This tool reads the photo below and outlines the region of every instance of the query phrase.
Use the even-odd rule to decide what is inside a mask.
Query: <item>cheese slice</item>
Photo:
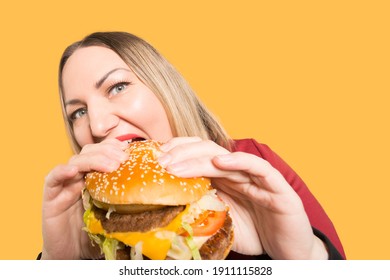
[[[127,245],[134,247],[138,242],[142,242],[142,254],[149,258],[153,260],[161,260],[166,259],[167,254],[170,248],[171,248],[172,238],[173,235],[166,234],[166,232],[171,232],[176,233],[182,226],[182,216],[188,211],[189,207],[187,206],[185,210],[178,215],[165,227],[155,229],[149,232],[125,232],[107,233],[103,228],[101,224],[100,220],[96,219],[92,212],[88,215],[86,224],[88,225],[88,231],[92,234],[100,234],[108,238],[113,238],[118,240],[122,242]]]

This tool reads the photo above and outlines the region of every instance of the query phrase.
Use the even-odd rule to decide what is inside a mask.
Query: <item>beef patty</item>
[[[213,236],[208,239],[206,243],[203,244],[199,251],[201,256],[202,260],[218,260],[223,259],[227,249],[231,243],[233,238],[232,223],[231,217],[228,214],[223,225]]]
[[[103,228],[108,232],[125,232],[129,231],[136,232],[146,232],[156,228],[167,226],[176,216],[184,210],[185,206],[168,206],[157,210],[131,214],[119,214],[114,212],[110,213],[109,219],[106,218],[107,211],[94,207],[93,211],[97,219],[101,221]],[[231,216],[227,215],[223,226],[211,237],[202,246],[199,251],[200,255],[203,260],[211,260],[222,259],[233,237],[232,224]],[[117,251],[117,259],[130,259],[130,251],[128,246]]]
[[[106,218],[107,211],[96,207],[94,207],[93,211],[96,218],[101,221],[101,223],[106,232],[110,233],[113,232],[147,232],[155,228],[165,227],[180,213],[184,210],[185,206],[169,206],[156,210],[130,214],[119,214],[115,212],[110,213],[109,219]]]

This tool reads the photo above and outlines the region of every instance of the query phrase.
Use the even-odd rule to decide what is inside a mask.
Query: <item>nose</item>
[[[92,135],[96,139],[96,143],[101,141],[108,136],[111,131],[117,126],[119,122],[119,118],[110,107],[109,104],[105,104],[99,103],[101,104],[94,104],[94,106],[89,106],[88,111],[89,123]]]

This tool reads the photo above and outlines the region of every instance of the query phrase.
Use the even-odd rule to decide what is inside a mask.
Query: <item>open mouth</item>
[[[144,141],[147,139],[140,137],[136,137],[131,139],[126,140],[126,142],[130,144],[131,143],[140,141]]]
[[[132,134],[126,134],[121,136],[119,136],[115,138],[119,140],[120,141],[130,143],[139,141],[143,141],[147,139],[144,138],[139,136],[140,135]]]

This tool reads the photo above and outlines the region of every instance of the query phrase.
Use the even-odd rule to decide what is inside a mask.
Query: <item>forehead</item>
[[[89,47],[84,47],[77,50],[71,55],[65,65],[62,73],[62,77],[64,88],[66,88],[73,84],[80,82],[85,83],[89,81],[95,82],[111,70],[119,67],[129,69],[125,62],[112,50],[104,47],[96,46],[91,46]]]

